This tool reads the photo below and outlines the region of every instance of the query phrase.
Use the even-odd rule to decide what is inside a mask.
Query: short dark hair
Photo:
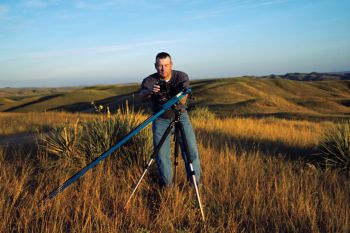
[[[156,63],[158,59],[164,59],[168,57],[169,57],[171,61],[171,57],[170,54],[169,54],[165,52],[161,52],[157,54],[156,59]]]

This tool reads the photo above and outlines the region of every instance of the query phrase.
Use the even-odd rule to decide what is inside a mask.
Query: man
[[[159,93],[161,92],[159,82],[165,82],[171,92],[178,92],[184,87],[189,87],[189,79],[187,74],[183,72],[175,70],[172,70],[173,63],[171,57],[168,53],[162,52],[156,55],[155,69],[156,69],[157,73],[152,74],[144,79],[141,86],[140,96],[142,101],[152,101],[152,106],[154,113],[159,112],[164,101]],[[196,183],[200,184],[200,164],[196,140],[193,130],[186,108],[187,97],[186,95],[178,104],[177,108],[181,110],[180,122],[181,122],[184,128],[185,134],[189,149],[189,152],[196,178]],[[156,160],[163,185],[167,186],[171,185],[173,177],[172,165],[170,155],[170,135],[168,135],[157,156]],[[174,115],[173,110],[170,109],[167,111],[154,121],[152,127],[154,148],[157,146],[162,136],[173,119]],[[180,141],[182,155],[186,168],[187,176],[192,182],[190,171],[184,151],[184,146],[181,138]]]

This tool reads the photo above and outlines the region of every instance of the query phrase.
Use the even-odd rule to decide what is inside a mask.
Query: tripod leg
[[[125,210],[127,207],[131,199],[136,191],[144,176],[153,162],[155,157],[158,153],[168,135],[169,135],[174,124],[174,121],[172,121],[167,128],[162,137],[160,141],[154,151],[144,171],[139,179],[132,192],[123,209]]]
[[[180,147],[179,142],[179,132],[176,128],[175,130],[174,137],[175,144],[174,155],[174,184],[176,184],[176,170],[178,163],[179,145]],[[175,127],[177,127],[176,125],[175,123]]]
[[[136,191],[144,176],[148,170],[149,168],[152,164],[154,160],[154,158],[151,158],[148,163],[147,166],[141,176],[134,188],[129,198],[124,206],[123,210],[124,208],[124,211],[127,207],[134,194]]]
[[[196,179],[195,172],[193,168],[192,161],[191,157],[190,157],[188,144],[186,138],[186,137],[182,123],[179,121],[178,123],[181,134],[185,152],[186,156],[187,159],[186,159],[189,166],[192,179],[195,189],[196,194],[198,201],[202,217],[203,222],[205,221],[205,217],[203,207],[201,201],[197,184]]]

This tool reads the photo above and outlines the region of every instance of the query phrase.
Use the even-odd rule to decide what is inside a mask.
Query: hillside
[[[24,89],[10,88],[0,89],[0,111],[5,112],[21,112],[44,111],[66,111],[70,112],[87,111],[91,109],[93,101],[98,102],[97,104],[112,104],[120,98],[122,96],[126,94],[130,94],[138,89],[139,85],[133,84],[135,85],[100,85],[88,87],[72,88],[22,88]]]
[[[315,81],[334,80],[350,80],[350,72],[338,72],[324,73],[313,72],[309,73],[288,73],[284,75],[274,75],[274,74],[264,77],[271,78],[280,78],[292,80],[305,81]]]
[[[266,78],[244,77],[210,80],[196,80],[191,83],[195,99],[194,104],[199,107],[206,106],[214,112],[222,116],[231,116],[235,115],[248,116],[274,116],[288,118],[301,118],[311,118],[350,117],[350,80],[300,81],[281,78]],[[82,112],[91,112],[93,108],[92,104],[108,106],[113,110],[127,101],[137,108],[144,105],[138,99],[139,84],[131,84],[129,85],[103,85],[79,88],[27,89],[0,89],[0,111],[7,112],[55,111]]]
[[[278,79],[244,78],[221,80],[209,83],[201,83],[194,86],[194,94],[197,98],[197,105],[205,105],[216,112],[226,115],[242,115],[267,116],[271,115],[285,117],[329,117],[350,116],[350,81],[342,81],[338,80],[328,81],[317,81],[319,82],[307,81],[301,82],[292,80]]]

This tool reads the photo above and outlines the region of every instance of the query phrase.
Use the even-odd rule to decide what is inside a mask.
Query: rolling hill
[[[268,76],[264,76],[264,77],[271,78],[281,78],[293,80],[304,81],[315,81],[334,80],[350,80],[350,72],[334,72],[324,73],[313,72],[309,73],[288,73],[284,75],[275,75],[273,74]]]
[[[232,116],[236,115],[261,117],[268,116],[273,116],[287,118],[350,118],[350,80],[337,79],[314,81],[296,80],[280,77],[242,77],[238,78],[195,80],[191,84],[195,98],[194,103],[197,107],[206,107],[221,116]],[[93,111],[92,104],[108,106],[113,110],[126,102],[133,105],[137,108],[144,106],[137,98],[140,84],[129,84],[127,85],[103,85],[71,88],[15,89],[10,88],[0,89],[0,111],[5,112],[57,111],[80,112],[89,112]]]

